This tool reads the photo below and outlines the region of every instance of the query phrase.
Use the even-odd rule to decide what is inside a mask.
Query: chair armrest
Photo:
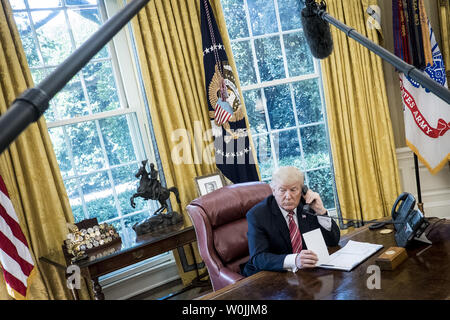
[[[234,283],[246,277],[237,273],[226,268],[221,268],[219,272],[219,276],[222,282],[227,285],[230,284]]]

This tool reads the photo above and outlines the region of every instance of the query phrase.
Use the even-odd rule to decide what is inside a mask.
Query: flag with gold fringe
[[[0,175],[0,262],[4,278],[8,292],[13,298],[20,300],[26,299],[30,281],[34,268],[34,263],[30,253],[27,241],[23,233],[17,216],[11,201],[5,183]]]
[[[400,85],[404,107],[405,134],[407,144],[432,174],[437,173],[450,159],[450,106],[443,100],[404,74],[400,73]],[[395,54],[406,62],[412,64],[417,68],[423,70],[431,79],[448,88],[443,57],[436,40],[425,10],[424,0],[393,0],[393,25]]]

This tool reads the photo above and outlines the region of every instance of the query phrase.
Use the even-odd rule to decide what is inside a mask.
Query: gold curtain
[[[447,82],[450,88],[450,28],[450,0],[439,0],[439,14],[440,22],[441,40],[440,49],[443,55],[446,68]]]
[[[344,218],[369,220],[389,215],[392,206],[401,189],[399,180],[396,154],[381,59],[358,43],[333,26],[330,26],[334,42],[334,50],[330,57],[321,61],[323,79],[332,152],[337,190],[341,212]],[[369,29],[366,24],[367,17],[364,13],[369,4],[376,4],[376,1],[356,0],[327,0],[327,10],[332,16],[356,30],[376,43],[379,43],[379,35],[375,29]]]
[[[142,75],[159,152],[166,180],[167,187],[176,186],[180,192],[181,208],[177,204],[175,199],[172,195],[171,202],[174,210],[183,213],[186,225],[192,225],[185,209],[186,205],[198,196],[194,180],[195,177],[212,173],[217,170],[214,161],[214,156],[211,151],[213,138],[204,134],[211,127],[206,103],[200,22],[200,10],[198,0],[152,0],[132,21]],[[184,284],[189,283],[196,274],[192,271],[186,273],[182,270],[178,254],[174,251],[180,275]],[[189,264],[193,263],[190,251],[186,246],[185,251]],[[201,261],[196,244],[193,244],[197,262]],[[206,154],[212,155],[213,161],[208,161]]]
[[[20,222],[22,230],[27,239],[35,265],[35,275],[28,290],[27,299],[70,299],[71,295],[67,287],[64,272],[40,262],[38,257],[61,252],[61,246],[67,232],[66,222],[73,222],[73,217],[66,192],[46,126],[45,120],[42,116],[38,122],[31,124],[0,156],[0,174],[4,180],[14,207]],[[26,89],[34,86],[18,31],[14,22],[11,8],[8,1],[2,1],[0,9],[0,114],[4,114],[11,102]],[[0,299],[9,299],[2,274],[0,280]],[[80,298],[89,298],[90,294],[86,288],[86,284],[82,283],[83,289],[80,293]]]

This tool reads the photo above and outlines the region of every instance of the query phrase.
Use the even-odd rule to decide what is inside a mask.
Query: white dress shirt
[[[295,273],[298,269],[295,262],[297,257],[298,253],[294,253],[292,254],[288,254],[285,258],[283,264],[283,269],[291,271]],[[331,222],[331,218],[327,216],[318,216],[317,218],[320,225],[328,231],[331,231],[332,224]],[[279,207],[286,221],[288,227],[289,229],[289,221],[288,212],[282,208],[280,207]],[[294,222],[298,225],[297,208],[295,208],[293,217]]]

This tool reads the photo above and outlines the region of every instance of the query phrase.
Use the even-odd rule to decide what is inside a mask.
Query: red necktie
[[[289,221],[289,229],[291,242],[293,250],[293,253],[299,253],[302,249],[302,240],[299,228],[298,227],[293,218],[294,212],[292,211],[288,213]]]

